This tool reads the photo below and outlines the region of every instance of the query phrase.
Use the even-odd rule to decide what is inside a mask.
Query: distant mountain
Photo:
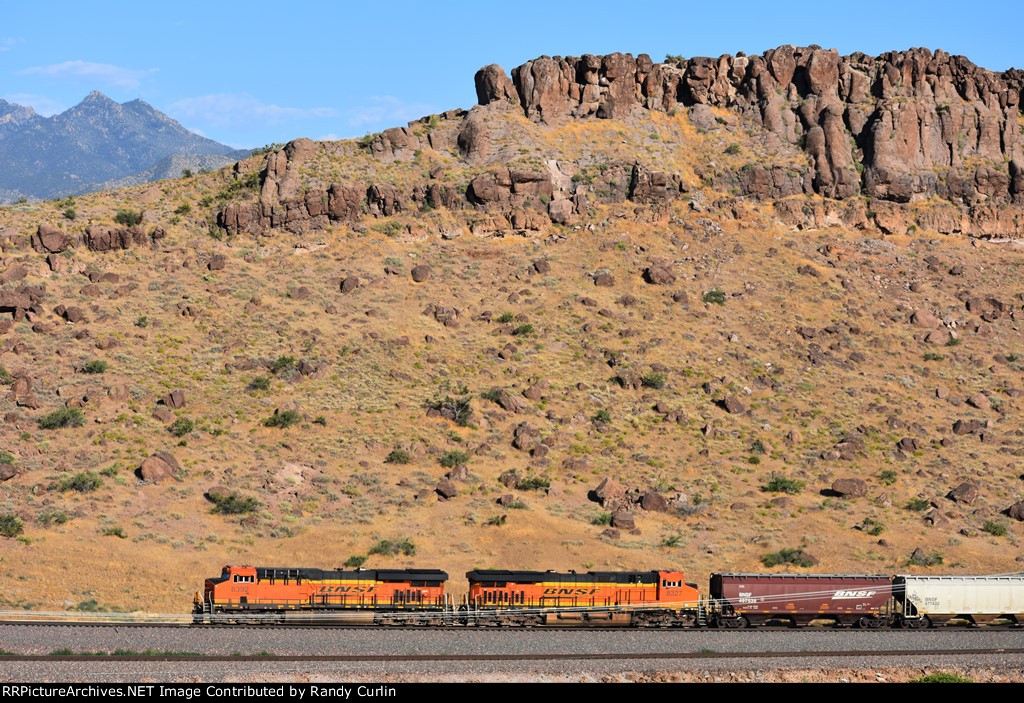
[[[32,109],[0,100],[0,203],[10,202],[20,197],[49,199],[103,189],[113,184],[128,185],[161,178],[178,177],[182,169],[217,168],[248,154],[190,132],[179,123],[141,100],[119,104],[95,90],[79,104],[60,114],[48,118],[39,116]]]

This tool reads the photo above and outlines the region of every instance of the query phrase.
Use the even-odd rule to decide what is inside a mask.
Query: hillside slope
[[[330,567],[355,563],[446,568],[456,579],[466,568],[680,568],[700,584],[712,570],[761,570],[777,556],[798,560],[773,570],[992,573],[1020,570],[1024,485],[1022,293],[1015,274],[1024,264],[1015,226],[1016,186],[952,199],[946,191],[887,201],[862,180],[854,193],[822,192],[822,173],[805,139],[778,140],[753,112],[684,96],[672,110],[652,109],[617,98],[606,57],[548,75],[533,62],[507,76],[491,67],[478,74],[482,106],[435,116],[356,142],[296,142],[214,173],[3,210],[0,362],[11,382],[3,404],[0,522],[12,536],[0,541],[7,605],[184,611],[203,577],[232,562]],[[575,95],[576,84],[587,114],[531,113],[532,95]],[[750,190],[742,177],[762,171],[793,193]],[[1009,79],[972,69],[972,80],[1003,96]],[[136,227],[114,225],[117,210],[144,210]],[[858,153],[852,173],[874,171],[878,162]],[[1002,107],[992,119],[1012,124],[1020,115]],[[782,49],[813,65],[816,50]],[[683,85],[695,67],[730,62],[686,62]],[[993,203],[1002,221],[979,215]],[[594,82],[580,66],[599,65]]]

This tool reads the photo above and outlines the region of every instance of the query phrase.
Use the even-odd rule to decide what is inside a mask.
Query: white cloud
[[[372,96],[368,103],[346,111],[349,125],[355,127],[385,124],[391,126],[410,121],[437,112],[437,107],[424,103],[410,103],[393,96]]]
[[[317,137],[316,141],[337,141],[343,139],[338,134],[334,133],[329,133]]]
[[[135,90],[140,87],[142,79],[154,72],[158,69],[132,69],[109,64],[96,63],[79,60],[74,60],[50,65],[29,67],[18,72],[18,75],[38,75],[56,79],[68,79],[80,82],[86,82],[93,86],[100,85],[128,90]]]
[[[178,100],[167,107],[167,112],[180,120],[196,120],[207,126],[218,127],[258,126],[268,124],[279,124],[290,120],[308,118],[324,118],[337,116],[336,109],[324,107],[304,108],[282,106],[263,102],[247,94],[220,93]]]
[[[30,106],[39,114],[47,117],[64,111],[67,108],[62,103],[42,95],[27,93],[17,93],[3,96],[9,102],[25,106]]]
[[[0,38],[0,53],[11,51],[15,46],[21,42],[19,38],[8,37],[6,38]]]

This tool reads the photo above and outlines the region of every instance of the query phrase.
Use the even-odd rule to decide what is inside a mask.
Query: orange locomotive
[[[207,579],[203,593],[195,596],[194,621],[199,622],[233,620],[241,622],[323,621],[374,624],[427,624],[435,620],[437,612],[450,612],[451,606],[444,589],[449,574],[439,570],[410,569],[400,570],[326,570],[306,568],[274,568],[243,566],[225,566],[220,577]]]
[[[700,598],[697,586],[685,582],[683,573],[678,571],[660,571],[567,573],[530,571],[476,570],[467,573],[469,593],[462,609],[467,624],[490,625],[577,625],[581,624],[690,626],[703,622],[705,605]]]

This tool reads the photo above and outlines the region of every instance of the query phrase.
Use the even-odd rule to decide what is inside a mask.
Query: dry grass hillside
[[[998,573],[1022,569],[1024,525],[1003,512],[1024,498],[1024,335],[1021,330],[1024,248],[919,230],[897,236],[832,226],[796,232],[778,221],[771,203],[742,199],[715,175],[751,163],[807,165],[802,151],[766,146],[748,126],[721,110],[714,130],[695,129],[685,111],[626,120],[581,120],[549,127],[489,106],[490,144],[486,160],[466,159],[454,145],[382,160],[355,141],[317,145],[293,192],[342,180],[409,185],[438,179],[458,190],[498,163],[539,170],[555,159],[563,176],[592,185],[590,200],[566,221],[506,230],[475,226],[487,211],[408,206],[389,218],[364,210],[355,219],[297,233],[227,234],[209,223],[224,203],[257,201],[267,154],[224,171],[55,202],[3,207],[2,296],[16,297],[23,286],[46,286],[30,307],[0,299],[12,323],[0,339],[3,379],[0,484],[2,606],[185,612],[202,580],[230,562],[282,566],[415,566],[447,569],[459,593],[468,568],[615,569],[678,567],[700,584],[716,570]],[[112,251],[93,251],[81,242],[49,257],[28,244],[42,222],[77,237],[87,225],[111,225],[118,210],[143,211],[142,232],[161,227],[165,237]],[[687,183],[680,197],[651,205],[602,194],[604,173],[636,161]],[[454,119],[422,122],[422,130],[452,131]],[[799,195],[799,201],[817,208],[822,198]]]

